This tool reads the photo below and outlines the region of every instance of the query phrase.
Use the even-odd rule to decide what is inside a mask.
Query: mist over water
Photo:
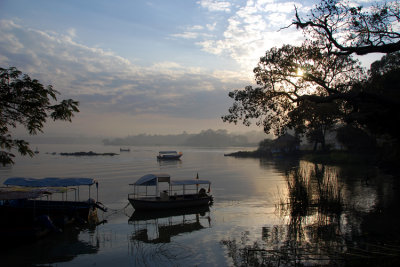
[[[227,153],[247,149],[243,148],[145,147],[130,147],[130,152],[120,152],[120,147],[96,145],[38,145],[39,154],[32,158],[18,156],[14,167],[0,167],[0,182],[3,183],[6,178],[15,176],[34,177],[93,177],[99,181],[99,200],[110,209],[107,213],[98,212],[99,219],[106,221],[94,228],[72,227],[62,234],[49,236],[35,242],[6,248],[0,254],[7,255],[7,264],[11,266],[23,263],[36,264],[55,264],[59,266],[161,266],[240,266],[248,260],[241,252],[255,248],[290,253],[290,245],[301,247],[299,243],[314,246],[322,240],[310,237],[310,232],[323,228],[335,231],[335,239],[327,236],[325,242],[332,248],[342,242],[341,247],[346,246],[346,240],[356,238],[363,229],[363,217],[373,212],[377,204],[392,198],[394,194],[391,177],[374,168],[349,166],[320,166],[302,161],[278,159],[273,161],[247,158],[243,159],[223,156]],[[208,211],[196,211],[192,213],[151,218],[135,219],[133,208],[128,203],[127,196],[134,189],[129,185],[147,173],[169,173],[172,179],[189,179],[198,176],[211,181],[211,192],[215,201]],[[340,192],[340,208],[329,212],[316,208],[316,199],[323,199],[318,187],[318,180],[326,186],[332,182]],[[289,201],[294,195],[295,187],[290,174],[295,169],[301,169],[307,179],[309,204],[300,209]],[[181,161],[157,161],[156,156],[159,150],[176,150],[184,152]],[[114,156],[60,156],[59,152],[76,152],[118,153]],[[323,262],[305,258],[302,263],[317,264],[330,264],[331,253],[323,253]],[[321,180],[312,174],[316,169],[323,173]],[[265,261],[265,256],[258,254],[252,260]],[[330,222],[323,225],[317,222],[324,218]],[[286,264],[294,263],[289,256]],[[293,229],[297,229],[298,235],[293,235]],[[20,257],[22,250],[25,257]]]

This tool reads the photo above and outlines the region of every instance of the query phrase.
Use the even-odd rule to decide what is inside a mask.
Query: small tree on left
[[[79,112],[79,103],[71,99],[57,101],[57,95],[60,93],[52,88],[51,84],[45,87],[37,80],[31,78],[14,67],[7,68],[9,69],[0,68],[0,163],[4,165],[9,164],[14,164],[13,158],[16,156],[11,152],[14,150],[18,151],[21,155],[26,155],[33,156],[34,154],[27,141],[13,138],[11,130],[20,126],[24,127],[30,135],[35,135],[39,132],[43,132],[43,128],[48,118],[55,120],[71,121],[74,113]]]

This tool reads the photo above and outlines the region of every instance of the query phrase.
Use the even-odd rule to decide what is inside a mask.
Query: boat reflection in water
[[[171,210],[149,211],[135,211],[129,219],[129,224],[133,225],[134,229],[131,238],[132,241],[141,241],[147,243],[170,243],[172,237],[182,234],[200,230],[211,227],[210,211],[208,206],[197,207]]]
[[[181,166],[182,164],[182,160],[178,159],[180,160],[157,160],[158,165],[161,167],[174,167]]]
[[[76,227],[67,227],[60,233],[49,235],[45,238],[30,242],[23,241],[16,243],[4,242],[0,247],[6,257],[2,258],[1,266],[51,266],[72,261],[73,260],[81,255],[93,255],[98,253],[100,247],[98,238],[96,235],[96,226]],[[90,236],[84,239],[85,236]],[[21,253],[23,250],[23,256]]]

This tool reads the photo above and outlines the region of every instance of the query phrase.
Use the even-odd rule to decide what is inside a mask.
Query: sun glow
[[[303,70],[300,68],[298,68],[297,71],[297,76],[302,77],[304,74]]]

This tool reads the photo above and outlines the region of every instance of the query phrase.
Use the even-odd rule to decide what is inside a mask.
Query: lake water
[[[0,167],[0,183],[11,176],[40,177],[93,177],[99,181],[99,199],[109,210],[105,213],[98,211],[99,220],[104,222],[96,227],[70,227],[60,234],[53,234],[37,241],[3,249],[1,253],[2,266],[161,266],[254,266],[270,264],[288,266],[300,263],[311,265],[332,264],[345,265],[350,254],[358,254],[361,260],[370,253],[366,244],[380,244],[382,255],[389,254],[382,242],[398,249],[393,228],[397,216],[378,215],[391,209],[397,198],[396,194],[397,186],[392,177],[373,167],[363,166],[322,166],[303,161],[277,159],[272,161],[256,159],[225,157],[225,154],[246,148],[223,148],[219,149],[179,147],[183,154],[181,161],[157,162],[156,157],[159,150],[173,150],[177,148],[155,147],[130,147],[130,152],[120,152],[119,147],[96,145],[38,145],[40,153],[33,158],[18,156],[14,167]],[[127,199],[133,188],[128,186],[146,173],[169,173],[173,179],[195,178],[198,173],[200,179],[207,179],[212,182],[211,191],[215,201],[208,211],[193,211],[193,214],[167,215],[155,214],[155,218],[135,218],[135,214]],[[308,206],[296,204],[294,191],[296,187],[294,180],[296,167],[306,179]],[[115,156],[60,156],[59,152],[93,151],[99,153],[112,152],[120,154]],[[324,197],[321,188],[333,188],[327,194],[331,196],[329,205],[315,205],[315,201],[322,203],[330,197]],[[391,222],[380,223],[383,218]],[[322,177],[315,178],[315,172]]]

